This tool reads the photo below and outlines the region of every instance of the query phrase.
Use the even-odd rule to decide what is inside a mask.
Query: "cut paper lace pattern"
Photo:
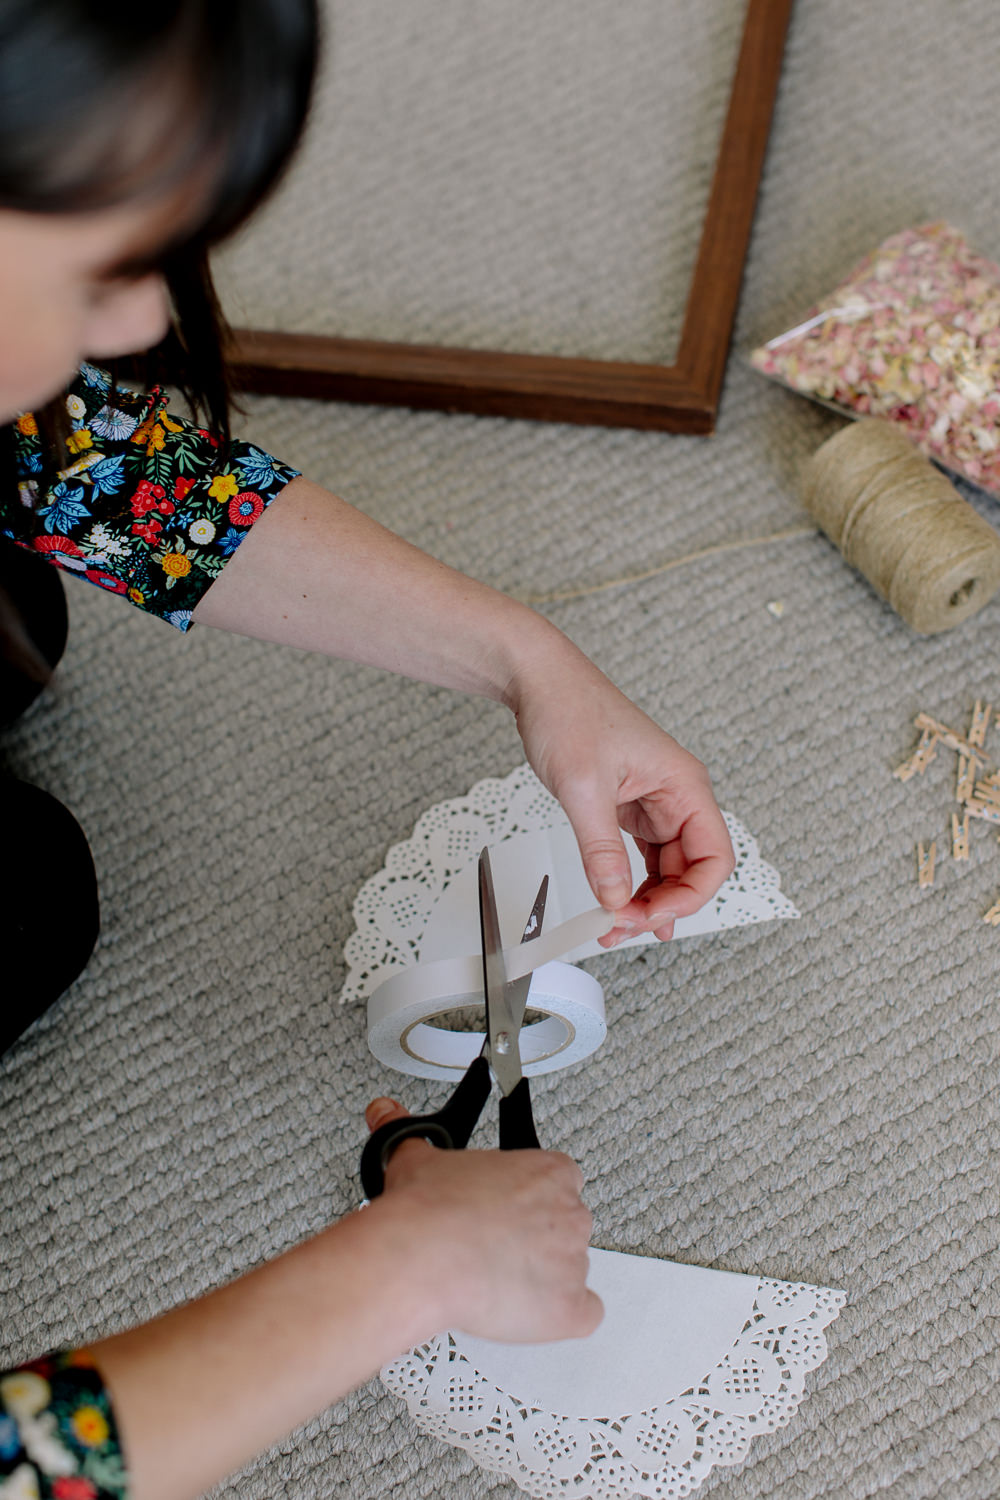
[[[434,805],[419,818],[409,839],[389,848],[384,867],[363,885],[352,907],[356,928],[344,947],[348,976],[340,997],[341,1003],[366,1000],[374,988],[392,973],[417,963],[421,939],[434,906],[452,879],[477,857],[483,845],[494,845],[521,833],[535,833],[567,821],[559,803],[541,784],[526,763],[505,778],[488,779],[475,784],[467,795]],[[761,859],[756,839],[731,813],[724,814],[737,858],[734,872],[703,910],[716,927],[738,926],[761,920],[762,916],[795,917],[799,913],[780,890],[778,873]]]
[[[484,1468],[511,1477],[528,1495],[546,1500],[573,1495],[574,1500],[626,1500],[638,1496],[677,1500],[694,1492],[714,1466],[741,1463],[756,1435],[786,1425],[803,1399],[805,1375],[825,1360],[827,1349],[824,1331],[846,1301],[843,1293],[831,1289],[759,1279],[752,1313],[729,1352],[695,1387],[670,1395],[649,1410],[584,1419],[545,1412],[490,1384],[462,1354],[461,1335],[443,1334],[394,1361],[380,1373],[388,1389],[403,1400],[420,1430],[467,1450]]]

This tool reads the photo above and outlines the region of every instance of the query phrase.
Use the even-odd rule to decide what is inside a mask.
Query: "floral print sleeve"
[[[85,1351],[72,1351],[53,1354],[0,1376],[0,1500],[126,1500],[128,1481],[110,1400],[99,1373]]]
[[[168,399],[159,387],[144,395],[113,385],[107,373],[85,364],[65,401],[72,428],[68,442],[71,461],[47,487],[41,483],[46,458],[34,414],[23,413],[13,425],[18,471],[18,495],[0,499],[0,533],[39,555],[187,631],[193,609],[268,505],[299,472],[246,442],[234,441],[223,466],[216,441],[207,431],[168,413]]]

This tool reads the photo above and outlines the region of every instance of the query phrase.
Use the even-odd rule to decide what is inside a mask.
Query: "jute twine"
[[[807,463],[803,475],[803,502],[843,555],[911,627],[924,635],[952,628],[982,608],[1000,587],[1000,535],[957,492],[954,487],[916,448],[904,431],[887,421],[869,418],[852,423],[822,445]]]

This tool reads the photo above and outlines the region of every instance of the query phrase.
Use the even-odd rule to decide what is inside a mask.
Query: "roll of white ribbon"
[[[483,1047],[484,1033],[455,1031],[434,1023],[456,1009],[484,1004],[480,955],[431,962],[392,975],[373,992],[368,1003],[368,1036],[370,1049],[384,1064],[415,1076],[455,1081]],[[526,1077],[552,1071],[591,1055],[606,1037],[603,990],[587,972],[553,960],[535,969],[526,1007],[543,1013],[543,1019],[524,1026],[519,1036],[522,1065]]]

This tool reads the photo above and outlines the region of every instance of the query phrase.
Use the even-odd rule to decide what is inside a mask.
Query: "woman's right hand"
[[[580,1199],[581,1174],[569,1157],[546,1151],[444,1151],[410,1139],[396,1149],[386,1170],[384,1192],[371,1204],[223,1286],[146,1323],[96,1342],[88,1356],[105,1377],[128,1459],[132,1500],[182,1500],[202,1494],[226,1474],[369,1378],[385,1361],[449,1328],[508,1342],[539,1342],[588,1335],[602,1319],[602,1303],[585,1285],[591,1216]],[[372,1129],[405,1110],[383,1098],[369,1106],[367,1121]]]
[[[548,1151],[443,1151],[422,1141],[408,1140],[394,1151],[385,1173],[385,1191],[371,1210],[397,1217],[398,1227],[419,1263],[415,1269],[442,1311],[446,1326],[502,1342],[543,1342],[589,1335],[603,1318],[603,1304],[586,1285],[592,1216],[581,1200],[582,1175],[576,1164],[564,1154]],[[365,1118],[371,1130],[407,1112],[391,1099],[377,1099],[369,1105]]]

